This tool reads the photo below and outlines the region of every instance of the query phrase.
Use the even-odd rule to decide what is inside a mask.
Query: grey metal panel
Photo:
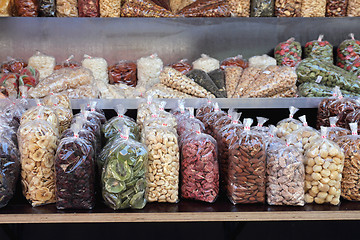
[[[192,61],[202,53],[206,53],[218,59],[242,54],[247,58],[257,54],[271,53],[274,47],[281,41],[294,37],[304,45],[307,41],[316,39],[320,33],[325,34],[325,38],[337,46],[350,32],[354,32],[356,36],[360,36],[360,18],[178,18],[172,19],[156,18],[24,18],[10,17],[12,18],[0,18],[0,62],[8,56],[28,58],[33,54],[36,49],[56,57],[59,62],[66,59],[70,54],[74,54],[77,60],[81,60],[83,54],[105,57],[111,63],[123,59],[135,60],[142,56],[157,52],[165,63],[171,63],[185,57]]]
[[[214,99],[214,101],[218,102],[221,108],[227,108],[250,109],[278,109],[289,108],[290,106],[294,106],[298,108],[317,108],[322,98],[280,98],[276,99],[256,98],[250,99]],[[100,108],[105,109],[114,109],[115,105],[122,104],[129,109],[137,109],[138,105],[145,100],[143,99],[115,99],[111,100],[101,99],[94,99],[93,101],[97,101]],[[198,108],[208,100],[205,99],[185,99],[185,107],[191,106],[197,108]],[[81,104],[86,104],[89,100],[76,100],[71,100],[73,109],[80,109]],[[167,102],[166,108],[169,109],[177,107],[177,99],[161,99]],[[27,101],[29,101],[29,106],[36,106],[35,100],[31,99]]]

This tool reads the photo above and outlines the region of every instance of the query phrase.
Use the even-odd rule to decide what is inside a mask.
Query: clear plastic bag
[[[250,15],[250,1],[246,0],[228,0],[227,2],[229,6],[231,13],[232,16],[239,17],[249,17]]]
[[[95,134],[96,138],[96,144],[97,146],[101,146],[101,123],[99,119],[88,111],[84,111],[82,108],[81,112],[75,115],[71,123],[72,125],[78,123],[82,125],[82,128],[90,131]]]
[[[338,205],[340,202],[341,186],[342,172],[344,165],[344,154],[340,147],[335,142],[331,141],[326,138],[327,132],[327,127],[321,127],[321,137],[318,141],[314,142],[310,148],[305,153],[305,203],[314,203],[320,204],[329,203],[333,205]]]
[[[194,96],[187,94],[175,89],[169,87],[163,84],[159,83],[157,84],[156,84],[148,90],[147,90],[145,94],[146,96],[150,94],[154,96],[152,97],[159,98],[175,98],[182,99],[195,98]]]
[[[196,114],[196,118],[200,120],[201,121],[203,121],[204,117],[207,113],[213,112],[215,107],[214,104],[214,102],[210,99],[212,98],[208,98],[206,103],[201,106],[201,107],[197,109]]]
[[[360,16],[360,0],[348,0],[347,15],[347,16],[351,17],[355,17]]]
[[[194,117],[194,108],[190,107],[189,108],[189,115],[186,117],[185,117],[179,121],[178,122],[177,128],[177,132],[179,136],[180,141],[178,142],[182,143],[182,140],[186,138],[189,132],[193,132],[196,130],[194,129],[199,129],[200,132],[203,133],[205,132],[205,127],[203,123],[198,119]]]
[[[56,0],[39,0],[39,16],[42,17],[55,17],[56,11]]]
[[[41,119],[48,122],[57,134],[59,133],[59,119],[57,114],[54,108],[49,106],[45,106],[39,101],[41,100],[37,100],[37,106],[33,107],[29,109],[25,112],[23,114],[20,121],[20,124],[23,125],[27,123],[40,118]]]
[[[190,71],[191,71],[193,67],[192,66],[187,59],[181,59],[179,62],[171,64],[170,66],[169,64],[170,67],[182,73],[182,74],[186,74]],[[180,0],[182,1],[184,0]]]
[[[244,71],[241,67],[237,67],[233,66],[235,67],[226,67],[224,71],[225,73],[225,80],[226,90],[226,94],[228,98],[233,98],[237,97],[237,92],[240,79]]]
[[[224,70],[228,67],[242,67],[240,68],[245,69],[250,66],[249,65],[248,61],[245,60],[242,55],[238,55],[234,57],[230,57],[225,59],[221,62],[221,64],[220,68]]]
[[[277,136],[278,137],[284,140],[285,140],[287,135],[291,134],[292,132],[298,130],[301,126],[302,128],[302,124],[300,121],[293,118],[295,114],[299,109],[292,106],[289,109],[290,115],[289,113],[289,118],[284,119],[278,122],[277,125],[278,130],[276,134]]]
[[[64,91],[59,92],[66,95],[71,99],[94,99],[99,98],[100,94],[100,93],[96,86],[92,85],[82,85],[74,89],[68,89]]]
[[[1,155],[0,166],[0,208],[5,207],[12,198],[15,192],[16,186],[17,181],[20,174],[20,156],[19,151],[16,145],[11,138],[4,137],[3,131],[0,136],[0,157]]]
[[[347,14],[348,0],[327,0],[326,9],[326,17],[343,17],[347,16]]]
[[[277,142],[277,144],[271,144],[267,151],[267,171],[266,169],[267,177],[266,185],[267,203],[270,205],[283,205],[304,206],[305,203],[304,198],[304,189],[305,171],[303,163],[304,161],[304,156],[298,149],[290,145]]]
[[[240,78],[239,77],[239,81],[233,96],[235,98],[239,98],[244,96],[251,88],[250,88],[256,80],[263,72],[264,71],[257,67],[249,67],[245,69],[244,70]],[[226,68],[225,72],[227,70]]]
[[[179,167],[180,163],[179,155],[178,136],[173,129],[162,125],[151,127],[146,127],[144,131],[145,135],[144,142],[147,147],[149,155],[149,160],[146,169],[146,180],[147,184],[146,193],[146,197],[149,202],[166,202],[175,203],[179,201],[178,191],[179,189]]]
[[[59,64],[57,64],[54,68],[54,70],[58,70],[64,68],[71,68],[73,69],[81,66],[81,64],[79,62],[72,60],[74,57],[74,55],[70,55],[67,59]]]
[[[295,41],[295,38],[291,38],[286,41],[280,43],[275,47],[274,51],[274,55],[278,65],[283,65],[287,66],[294,67],[301,61],[302,52],[301,45],[299,42]]]
[[[227,178],[227,193],[228,197],[233,204],[244,203],[265,203],[266,165],[266,153],[265,148],[266,146],[264,137],[257,132],[250,130],[251,125],[253,121],[249,118],[244,120],[244,130],[239,134],[238,138],[229,148],[229,154]]]
[[[305,58],[309,57],[321,59],[323,61],[327,61],[331,63],[333,63],[334,60],[333,55],[333,46],[327,41],[323,41],[323,39],[324,35],[319,35],[318,39],[313,41],[311,41],[306,43],[305,48],[304,54]]]
[[[107,121],[104,110],[100,108],[97,107],[98,102],[96,101],[91,101],[85,106],[85,110],[88,111],[89,111],[93,114],[100,120],[101,124],[103,124]]]
[[[0,3],[0,17],[10,17],[12,16],[13,6],[13,1],[11,0],[2,0]]]
[[[311,0],[302,0],[301,7],[301,12],[300,10],[301,17],[325,17],[326,9],[326,4],[327,0],[319,0],[315,1]]]
[[[15,131],[17,131],[20,124],[20,120],[22,116],[26,110],[25,108],[28,102],[24,99],[18,99],[12,100],[8,98],[5,99],[0,102],[0,110],[1,114],[0,116],[0,120],[2,120]]]
[[[215,84],[217,87],[219,91],[222,95],[222,97],[226,98],[227,96],[226,88],[225,83],[225,74],[224,70],[220,69],[216,69],[208,73],[208,74],[211,79]]]
[[[54,162],[58,141],[58,134],[49,123],[48,121],[45,121],[41,119],[33,120],[21,125],[18,132],[19,150],[21,158],[21,180],[23,193],[26,199],[30,202],[33,207],[56,202],[55,201],[55,181]]]
[[[177,102],[177,107],[171,110],[170,112],[176,119],[178,124],[179,124],[182,118],[186,118],[191,115],[190,114],[189,111],[186,111],[185,106],[185,101],[183,99],[179,99]]]
[[[230,108],[225,116],[221,117],[216,121],[215,122],[212,127],[215,138],[216,140],[218,135],[218,134],[221,129],[225,126],[232,123],[232,116],[235,112],[233,108]]]
[[[77,125],[77,129],[74,129],[74,135],[71,137],[66,137],[61,140],[57,150],[55,159],[56,189],[56,205],[57,209],[92,209],[95,205],[95,157],[92,143],[79,137],[78,133],[82,126]]]
[[[0,68],[1,70],[0,72],[3,73],[13,73],[20,74],[21,71],[26,67],[27,67],[27,63],[22,59],[16,59],[11,57],[7,57],[7,60],[1,64]]]
[[[176,118],[169,113],[163,110],[161,110],[162,106],[165,106],[166,102],[160,102],[159,106],[157,106],[151,105],[150,108],[151,114],[147,116],[146,117],[143,124],[143,128],[145,128],[151,126],[165,125],[169,127],[170,128],[176,129],[177,125],[177,123]]]
[[[203,201],[211,203],[215,202],[219,193],[219,167],[217,157],[217,144],[215,139],[209,135],[200,132],[200,127],[187,137],[182,144],[181,151],[181,194],[182,198]]]
[[[118,134],[118,130],[124,129],[123,128],[123,126],[127,126],[130,130],[129,134],[129,138],[138,141],[140,140],[140,129],[138,125],[136,124],[135,120],[129,117],[124,115],[125,114],[127,110],[123,105],[120,104],[115,107],[115,111],[117,112],[117,116],[114,117],[107,121],[102,127],[102,131],[104,134],[105,138],[109,139],[113,137],[114,135]]]
[[[225,112],[220,109],[218,103],[215,103],[214,106],[214,111],[206,114],[203,119],[203,121],[205,128],[205,133],[206,133],[214,137],[216,137],[215,133],[214,135],[214,131],[213,127],[214,123],[222,117],[227,115]]]
[[[306,82],[301,84],[298,87],[299,94],[304,97],[331,97],[333,94],[333,88],[321,84],[315,83]],[[349,97],[360,96],[360,94],[355,93],[344,90],[341,90],[342,95],[345,97]]]
[[[251,130],[258,131],[260,133],[267,135],[270,129],[268,129],[270,128],[263,125],[269,120],[268,118],[260,117],[256,117],[257,121],[257,125],[252,127],[251,126]]]
[[[278,63],[276,63],[276,59],[269,56],[265,54],[264,54],[260,56],[254,56],[250,58],[249,59],[249,67],[254,67],[259,68],[264,71],[268,66],[274,66]]]
[[[100,15],[99,0],[78,0],[78,9],[79,17],[99,17]]]
[[[300,17],[301,15],[301,8],[302,0],[275,0],[275,16],[278,17]]]
[[[163,61],[159,58],[157,54],[153,54],[147,57],[143,57],[137,60],[137,75],[138,81],[137,86],[146,88],[147,89],[160,82],[159,78],[160,74],[163,69]]]
[[[243,131],[243,126],[239,122],[240,116],[241,118],[241,113],[236,113],[235,111],[232,115],[231,119],[231,123],[224,126],[219,130],[217,136],[217,140],[219,156],[220,171],[220,175],[222,186],[227,186],[227,181],[229,168],[229,148],[234,142],[238,141],[240,133]]]
[[[329,118],[330,126],[327,131],[327,137],[329,140],[336,141],[336,139],[342,136],[349,135],[351,134],[350,130],[341,127],[337,127],[336,124],[338,121],[338,117],[336,116]],[[354,112],[356,112],[355,110]],[[353,120],[352,118],[351,120]],[[351,116],[351,113],[350,114]]]
[[[320,126],[330,126],[329,124],[329,120],[330,114],[328,106],[333,102],[337,100],[337,96],[339,91],[340,91],[339,87],[336,87],[332,89],[332,96],[324,99],[322,100],[321,101],[318,106],[317,119],[316,129],[320,129]]]
[[[163,71],[161,72],[159,77],[161,83],[171,88],[173,88],[177,90],[200,98],[211,97],[214,96],[204,88],[196,83],[191,79],[182,74],[176,70],[172,68],[168,67],[165,67]]]
[[[17,98],[18,94],[18,74],[12,73],[3,73],[5,74],[0,74],[0,89],[1,93],[5,96],[13,99]]]
[[[56,16],[59,17],[78,17],[78,1],[76,0],[57,0],[56,3],[56,11],[57,9]]]
[[[38,12],[39,4],[38,0],[14,0],[14,7],[15,15],[19,17],[36,17],[38,16]]]
[[[152,105],[156,105],[156,101],[154,102],[153,94],[149,94],[148,96],[147,94],[146,100],[145,100],[138,106],[136,122],[141,128],[145,120],[146,116],[151,114],[150,107]]]
[[[345,158],[344,163],[344,167],[342,173],[343,176],[341,180],[341,195],[344,199],[352,201],[360,201],[359,187],[358,182],[360,172],[359,171],[360,157],[358,153],[360,152],[360,138],[358,134],[358,123],[350,123],[351,135],[343,136],[336,139],[336,143],[341,147],[344,152]]]
[[[99,8],[100,13],[100,17],[120,17],[121,9],[121,1],[107,0],[100,0],[99,4],[100,6],[100,10]]]
[[[102,182],[102,194],[106,204],[114,210],[127,208],[140,209],[144,208],[146,204],[145,192],[147,184],[146,183],[145,174],[148,164],[148,153],[144,145],[131,139],[128,136],[129,130],[126,126],[122,131],[123,133],[113,146],[106,159],[106,161],[102,171],[101,184]]]
[[[105,59],[103,58],[97,57],[93,57],[85,54],[84,57],[84,59],[82,61],[82,66],[85,68],[89,69],[92,73],[96,81],[100,81],[106,83],[108,83],[108,65]]]
[[[25,87],[26,91],[36,86],[39,82],[40,73],[34,68],[30,66],[23,68],[20,73],[18,78],[19,92],[19,97],[22,97],[24,93],[21,91],[20,90],[21,87]]]
[[[219,98],[224,98],[225,96],[219,89],[206,72],[199,69],[194,69],[192,70],[186,74],[187,77],[191,79],[196,83]]]
[[[198,0],[181,9],[178,13],[179,16],[188,17],[230,17],[232,12],[230,11],[231,9],[228,4],[226,0]]]
[[[356,60],[360,58],[360,41],[355,39],[355,37],[353,33],[349,33],[350,39],[347,39],[342,42],[341,43],[338,47],[337,52],[337,66],[344,69],[348,71],[352,70],[351,67]]]
[[[308,126],[305,115],[299,117],[299,118],[302,123],[304,125],[297,130],[286,136],[286,143],[297,148],[300,153],[302,154],[313,145],[314,142],[321,138],[320,133],[312,127]]]
[[[34,68],[39,71],[40,76],[40,80],[42,80],[49,76],[53,73],[55,65],[56,65],[55,58],[51,56],[48,56],[38,51],[34,54],[34,55],[29,58],[28,62],[28,66],[30,66]]]
[[[121,9],[121,17],[176,17],[176,15],[164,8],[154,3],[153,1],[149,0],[126,0],[124,4]]]
[[[193,69],[197,69],[201,70],[205,72],[210,72],[212,71],[220,68],[220,64],[219,60],[216,59],[209,56],[205,54],[201,54],[201,57],[196,60],[192,63],[193,67]]]
[[[110,84],[121,83],[125,84],[129,86],[136,87],[137,83],[137,66],[135,62],[127,61],[119,61],[119,62],[113,65],[108,67],[109,78],[109,82]]]
[[[275,0],[251,0],[251,17],[273,17],[274,13],[274,8]]]
[[[36,87],[29,90],[29,95],[34,98],[40,97],[44,97],[48,95],[52,92],[52,93],[56,93],[64,91],[68,89],[75,89],[81,86],[85,85],[89,85],[93,84],[94,80],[91,71],[85,68],[82,67],[74,69],[69,68],[65,68],[58,70],[51,75],[45,79],[39,82],[39,83]]]

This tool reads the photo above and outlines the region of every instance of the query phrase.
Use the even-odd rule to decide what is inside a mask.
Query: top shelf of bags
[[[0,61],[4,61],[9,56],[27,59],[37,50],[55,57],[59,62],[65,59],[71,54],[75,55],[75,60],[81,60],[84,54],[103,57],[111,64],[121,60],[133,60],[155,53],[167,64],[186,58],[192,61],[198,58],[204,52],[214,58],[220,59],[241,54],[246,58],[256,55],[268,54],[272,55],[273,49],[278,43],[294,36],[304,47],[306,42],[316,39],[319,34],[324,34],[326,39],[335,46],[339,45],[351,32],[360,37],[360,17],[330,18],[26,18],[10,17],[8,18],[0,18]]]

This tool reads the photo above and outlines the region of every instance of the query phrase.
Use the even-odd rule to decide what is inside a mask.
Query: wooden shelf
[[[272,206],[259,204],[251,205],[232,205],[226,198],[218,199],[215,203],[211,204],[193,201],[183,200],[177,204],[159,203],[148,203],[144,209],[140,210],[132,210],[130,209],[113,211],[100,202],[94,210],[57,210],[54,204],[50,205],[33,208],[27,203],[11,203],[6,207],[0,210],[0,223],[90,223],[113,222],[203,222],[226,221],[291,221],[314,220],[360,220],[360,203],[344,201],[340,206],[320,205],[311,204],[303,207],[281,206]]]

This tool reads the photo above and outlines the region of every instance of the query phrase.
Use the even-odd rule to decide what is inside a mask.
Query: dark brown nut
[[[205,115],[203,119],[203,121],[205,128],[205,133],[206,133],[212,136],[212,137],[216,137],[216,135],[214,133],[214,129],[213,127],[215,122],[221,118],[222,117],[226,116],[228,115],[224,112],[220,110],[216,110],[218,111],[211,112]]]
[[[262,136],[258,133],[253,132],[249,133],[245,129],[239,137],[239,140],[230,146],[229,151],[229,158],[228,173],[226,181],[227,187],[227,193],[228,197],[233,204],[242,203],[265,203],[265,185],[266,163],[266,154],[264,141]]]
[[[121,61],[118,63],[108,67],[109,79],[110,84],[121,83],[123,83],[129,86],[136,87],[137,81],[137,66],[135,62],[125,61]]]
[[[345,17],[347,12],[347,10],[348,0],[327,0],[326,11],[326,17]]]

